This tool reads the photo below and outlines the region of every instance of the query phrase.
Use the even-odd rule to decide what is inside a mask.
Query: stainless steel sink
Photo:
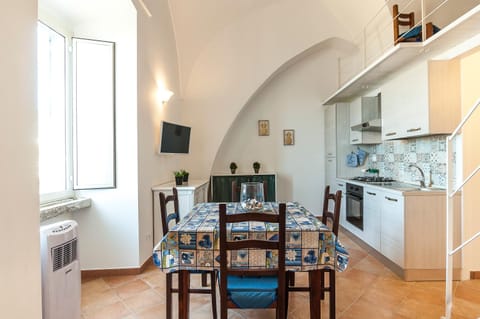
[[[445,191],[445,189],[436,187],[428,187],[426,188],[419,188],[419,190],[424,191]]]

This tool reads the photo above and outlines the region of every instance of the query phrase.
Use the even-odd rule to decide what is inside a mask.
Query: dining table
[[[178,300],[179,318],[184,319],[189,318],[189,292],[190,280],[189,271],[202,270],[220,270],[219,255],[219,203],[211,202],[207,203],[199,203],[155,245],[153,252],[153,263],[164,272],[178,272]],[[286,202],[286,251],[285,266],[287,271],[308,272],[310,283],[318,283],[310,286],[310,318],[315,319],[321,318],[321,288],[319,284],[323,269],[333,269],[340,272],[347,268],[349,257],[348,251],[343,246],[332,231],[325,225],[309,210],[297,202]],[[261,222],[253,223],[237,223],[227,226],[227,237],[240,240],[246,238],[268,239],[275,235],[278,226]],[[229,259],[229,266],[252,268],[272,267],[272,259],[262,257],[262,253],[256,252],[256,256],[251,256],[239,254]],[[240,202],[226,203],[228,215],[248,212]],[[265,202],[261,211],[268,213],[278,212],[278,202]]]

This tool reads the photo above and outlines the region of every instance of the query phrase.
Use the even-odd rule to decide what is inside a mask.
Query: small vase
[[[236,169],[231,169],[231,173],[234,174],[235,174]]]
[[[259,172],[259,168],[254,168],[254,171],[257,175]]]
[[[183,180],[183,176],[178,176],[180,177],[175,177],[175,181],[177,186],[183,185],[182,184]]]

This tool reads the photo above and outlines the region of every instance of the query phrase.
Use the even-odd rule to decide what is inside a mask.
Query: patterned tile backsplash
[[[425,175],[425,181],[428,186],[431,180],[432,186],[441,187],[446,187],[446,141],[445,136],[431,136],[413,139],[386,141],[381,144],[365,147],[369,153],[365,167],[379,169],[379,176],[391,177],[396,180],[408,182],[417,182],[420,177],[420,172],[416,169],[407,167],[411,164],[416,164],[422,169]]]

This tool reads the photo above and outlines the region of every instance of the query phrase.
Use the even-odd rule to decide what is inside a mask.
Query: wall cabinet
[[[154,227],[154,244],[161,240],[162,236],[162,227],[160,214],[160,208],[159,193],[164,192],[167,196],[172,194],[173,187],[176,187],[178,192],[179,208],[180,219],[181,219],[190,212],[195,204],[208,201],[208,180],[189,180],[188,185],[176,186],[174,182],[166,183],[152,187],[153,205],[153,209],[154,217],[153,215]],[[173,205],[168,205],[169,211],[173,210]]]
[[[363,131],[354,131],[350,129],[350,144],[377,144],[381,143],[381,135],[379,132]],[[359,97],[355,99],[350,103],[350,127],[356,125],[360,124],[366,120],[362,116],[362,99],[373,99],[376,97]]]
[[[410,66],[396,76],[385,83],[382,87],[382,139],[386,140],[436,134],[448,134],[452,132],[460,120],[460,67],[457,59],[446,61],[424,61]]]
[[[276,174],[272,173],[272,174],[234,174],[226,175],[228,174],[211,175],[211,194],[212,198],[211,201],[216,202],[232,202],[232,181],[236,181],[238,186],[243,182],[265,182],[267,187],[265,197],[265,201],[276,201],[276,193],[277,178]]]

